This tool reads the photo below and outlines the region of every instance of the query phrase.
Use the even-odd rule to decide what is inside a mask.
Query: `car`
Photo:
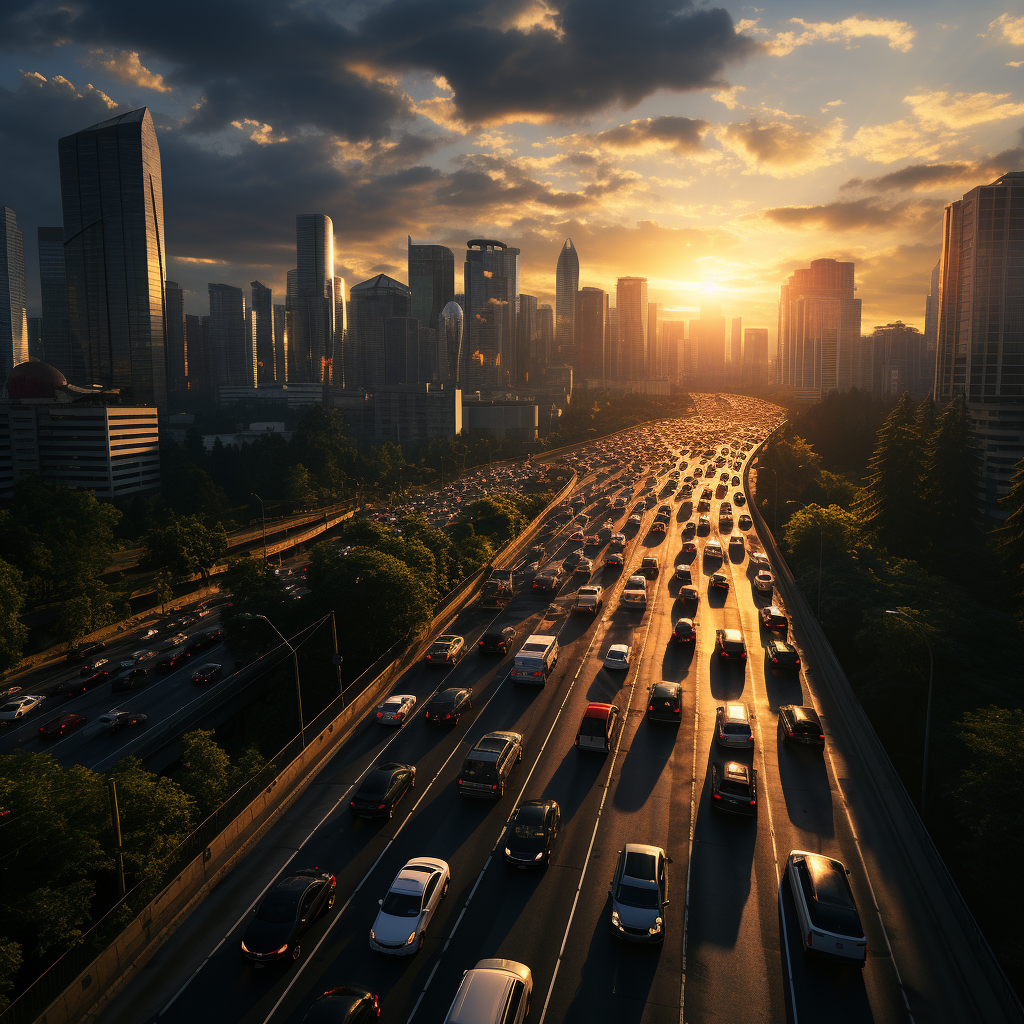
[[[57,736],[61,737],[83,726],[87,720],[85,716],[79,714],[71,713],[62,715],[43,724],[38,730],[41,736],[48,737]]]
[[[788,619],[784,612],[774,604],[761,607],[759,614],[761,625],[767,630],[785,635],[788,631]]]
[[[542,593],[549,593],[557,590],[560,584],[561,574],[557,568],[548,568],[537,573],[533,581],[532,590]]]
[[[763,593],[772,593],[774,589],[774,576],[768,569],[759,569],[754,575],[752,579],[752,584],[755,589]]]
[[[712,539],[707,541],[703,551],[705,558],[723,559],[723,549],[720,541]]]
[[[781,705],[778,709],[778,729],[780,738],[784,741],[823,749],[825,745],[825,736],[819,716],[814,708],[795,705]]]
[[[786,874],[796,910],[797,926],[802,939],[801,946],[805,954],[819,954],[863,967],[867,957],[867,942],[845,866],[839,861],[817,853],[793,850],[787,859]]]
[[[668,904],[668,857],[663,849],[645,844],[629,843],[620,851],[611,886],[611,931],[614,936],[631,941],[651,944],[661,942],[664,937],[665,908]]]
[[[606,557],[604,562],[605,566],[622,567],[624,564],[624,559],[622,554],[618,552],[611,552]]]
[[[547,867],[550,863],[553,845],[560,827],[560,808],[558,803],[550,798],[522,802],[506,826],[503,838],[499,845],[503,850],[504,859],[507,864],[523,869],[534,867]]]
[[[759,568],[770,569],[770,562],[768,557],[763,550],[758,549],[750,551],[750,563]]]
[[[606,753],[610,752],[621,732],[624,717],[616,705],[606,703],[592,702],[587,707],[582,718],[574,744],[578,749],[596,751]]]
[[[375,716],[379,724],[401,726],[412,714],[416,706],[417,700],[415,696],[410,694],[392,694],[377,706]]]
[[[350,801],[350,809],[353,815],[359,817],[393,817],[395,805],[415,786],[416,770],[414,765],[397,762],[384,762],[365,774],[356,792]]]
[[[209,684],[221,678],[223,673],[222,665],[218,663],[207,663],[200,666],[191,676],[191,681],[196,684],[205,685]]]
[[[728,762],[721,764],[714,762],[712,766],[711,806],[717,809],[747,815],[757,815],[757,770],[749,766],[736,762]]]
[[[92,642],[94,643],[85,644],[67,652],[65,660],[69,662],[79,662],[84,661],[104,650],[106,646],[104,642]]]
[[[653,721],[665,721],[677,724],[681,721],[682,697],[682,685],[675,682],[663,681],[651,686],[649,690],[647,718]]]
[[[686,584],[692,583],[692,572],[690,566],[683,564],[675,565],[674,578],[679,581]]]
[[[80,675],[84,677],[92,675],[100,670],[101,668],[109,663],[108,658],[100,658],[86,663],[80,670]]]
[[[163,657],[157,662],[156,667],[158,671],[165,672],[171,671],[188,659],[190,656],[186,648],[179,647]]]
[[[495,731],[481,737],[467,755],[457,781],[459,791],[463,796],[496,799],[503,797],[508,779],[515,767],[522,759],[522,735],[516,732],[504,731]]]
[[[740,479],[737,475],[733,475],[730,482],[730,486],[736,487],[740,485]]]
[[[32,695],[26,694],[13,697],[0,707],[0,723],[8,723],[20,720],[41,704],[47,699],[42,695]]]
[[[411,860],[400,870],[384,898],[377,902],[380,908],[369,933],[369,945],[374,951],[394,955],[411,955],[421,950],[427,929],[440,902],[447,893],[450,883],[450,869],[447,862],[435,858],[419,857]]]
[[[561,567],[563,571],[572,572],[575,568],[585,557],[584,552],[582,548],[577,548],[568,554],[563,560]]]
[[[727,575],[722,572],[716,572],[710,575],[708,587],[709,591],[714,590],[720,590],[728,592],[729,588],[729,580]]]
[[[671,506],[668,504],[661,504],[658,509],[658,514],[660,515],[671,516]]]
[[[620,532],[616,532],[611,535],[609,542],[610,548],[614,551],[621,551],[624,547],[626,543],[626,538],[624,534]]]
[[[603,664],[605,668],[617,670],[628,670],[630,666],[631,656],[631,648],[629,644],[612,644],[605,656]]]
[[[680,587],[678,597],[680,601],[698,603],[699,601],[699,592],[696,586],[690,585],[685,585]]]
[[[111,675],[108,671],[102,669],[85,678],[77,680],[71,679],[59,685],[55,692],[64,696],[69,699],[82,695],[96,688],[108,680]]]
[[[576,529],[570,534],[568,539],[571,541],[584,542],[585,537],[584,533],[582,529]]]
[[[765,650],[767,658],[771,661],[773,669],[782,669],[799,670],[801,663],[798,651],[791,643],[779,638],[771,637],[767,642]]]
[[[573,572],[573,576],[580,576],[582,575],[589,576],[593,569],[593,561],[589,558],[583,557],[577,564]]]
[[[258,967],[277,962],[298,960],[301,954],[300,938],[319,916],[334,907],[336,880],[332,873],[314,868],[293,870],[275,885],[262,899],[254,911],[254,916],[247,926],[240,944],[242,959]]]
[[[597,535],[588,535],[584,541],[584,547],[599,547],[601,542]]]
[[[194,636],[188,645],[187,649],[190,655],[207,648],[213,646],[221,640],[223,636],[223,630],[219,628],[213,628],[204,631]]]
[[[752,519],[748,514],[744,513],[738,517],[737,524],[741,530],[749,530],[752,526]]]
[[[627,580],[620,598],[621,603],[645,609],[647,601],[647,578],[642,575],[631,575]]]
[[[639,514],[632,514],[629,518],[629,522],[633,524],[638,525],[642,522],[642,516]]]
[[[745,703],[737,701],[716,707],[715,740],[718,746],[752,749],[754,745],[754,739],[750,723],[751,716],[748,707]]]
[[[160,645],[160,651],[171,651],[180,646],[188,641],[188,637],[184,632],[179,632],[171,636]]]
[[[477,648],[480,653],[485,653],[506,655],[510,648],[517,634],[516,629],[510,625],[503,627],[494,627],[485,631],[478,642]]]
[[[457,665],[464,655],[465,651],[465,642],[463,637],[452,634],[444,634],[435,639],[425,655],[425,661],[429,666],[446,668]]]
[[[157,635],[160,631],[153,626],[142,631],[139,635],[139,639],[145,640]]]
[[[316,1000],[303,1018],[303,1024],[368,1024],[380,1017],[380,1005],[378,995],[366,989],[351,985],[343,985],[323,992]]]
[[[524,1024],[529,1011],[533,988],[532,974],[526,965],[506,959],[483,959],[471,970],[465,972],[454,1000],[443,1024]]]
[[[198,621],[198,616],[191,614],[186,614],[179,619],[179,624],[182,629],[194,624]]]
[[[734,492],[733,498],[735,505],[742,506],[746,503],[746,499],[744,495],[741,491]]]
[[[603,607],[603,587],[596,585],[579,587],[573,606],[573,612],[584,612],[596,616]]]
[[[659,564],[657,556],[646,556],[641,559],[639,571],[641,574],[649,579],[657,578],[659,574]]]
[[[710,520],[709,516],[705,514],[700,516],[698,522],[698,532],[710,532]]]
[[[144,684],[148,679],[149,675],[146,669],[137,665],[137,666],[126,671],[117,676],[112,680],[111,687],[111,693],[126,692]]]
[[[112,710],[98,717],[97,721],[111,733],[125,727],[145,724],[147,720],[147,715],[139,712],[120,710]]]
[[[675,623],[671,637],[671,642],[679,644],[691,644],[695,643],[696,637],[696,623],[694,619],[689,617],[683,617],[678,619]]]

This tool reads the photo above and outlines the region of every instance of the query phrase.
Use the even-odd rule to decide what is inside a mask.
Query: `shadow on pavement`
[[[621,767],[619,779],[614,791],[613,803],[617,809],[628,812],[637,811],[643,807],[656,786],[661,774],[672,755],[679,730],[678,726],[670,723],[648,721],[646,717],[640,724]]]

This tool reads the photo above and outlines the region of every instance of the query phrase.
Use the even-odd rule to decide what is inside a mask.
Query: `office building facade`
[[[274,355],[275,361],[274,380],[279,383],[287,381],[288,329],[290,318],[287,312],[286,303],[273,304],[272,310],[274,337]]]
[[[411,316],[417,318],[425,327],[437,330],[441,313],[447,304],[455,299],[455,259],[452,250],[442,245],[432,244],[414,244],[408,235],[408,278],[411,295]]]
[[[0,387],[4,383],[15,365],[29,360],[29,349],[23,235],[17,224],[15,212],[8,207],[0,207]]]
[[[137,402],[166,407],[166,327],[164,310],[166,265],[160,153],[152,117],[145,107],[116,116],[58,141],[71,347],[75,382],[131,389]]]
[[[517,347],[522,363],[520,370],[520,382],[533,381],[540,373],[545,365],[540,346],[540,324],[538,312],[538,300],[536,296],[520,292],[517,316]]]
[[[256,339],[256,373],[257,385],[276,381],[276,339],[274,331],[273,297],[272,290],[257,280],[250,282],[251,294],[250,310],[254,320]]]
[[[491,239],[473,239],[468,242],[464,269],[466,326],[463,347],[463,367],[460,375],[465,389],[473,391],[494,391],[514,385],[519,379],[517,324],[517,312],[519,289],[518,249],[509,247],[503,242]]]
[[[256,387],[256,355],[251,320],[246,309],[245,295],[242,289],[222,283],[209,283],[210,312],[205,322],[205,333],[212,373],[211,388],[224,385]]]
[[[53,227],[38,227],[37,232],[37,243],[38,253],[45,361],[59,370],[70,380],[75,379],[75,369],[72,363],[67,284],[65,270],[63,226]]]
[[[538,328],[539,336],[538,347],[544,365],[552,365],[555,361],[555,324],[553,307],[549,304],[539,303],[537,308]]]
[[[409,318],[411,305],[411,292],[407,285],[385,275],[381,274],[351,287],[349,302],[349,332],[352,351],[352,380],[350,384],[346,372],[346,387],[360,388],[373,392],[386,385],[385,321],[390,318]]]
[[[167,366],[166,375],[168,398],[171,405],[177,405],[188,389],[187,342],[185,331],[184,292],[176,282],[166,281],[165,288],[166,349]]]
[[[439,317],[437,332],[438,359],[438,378],[441,383],[459,386],[464,328],[464,311],[459,302],[452,300],[444,306]]]
[[[645,379],[648,375],[647,368],[648,314],[647,279],[639,277],[622,277],[617,280],[618,335],[615,378],[621,381]]]
[[[605,378],[607,374],[606,365],[606,344],[608,296],[604,290],[596,287],[584,287],[577,292],[574,322],[576,334],[574,346],[575,354],[573,368],[579,378]]]
[[[335,327],[335,285],[333,221],[326,214],[301,214],[296,216],[296,268],[295,293],[292,300],[293,318],[293,333],[292,342],[294,374],[288,378],[297,382],[323,383],[331,381]]]
[[[743,385],[766,386],[769,381],[768,371],[769,355],[769,333],[767,328],[746,328],[743,333],[740,380]]]
[[[571,239],[567,238],[560,251],[556,266],[555,299],[555,334],[556,356],[549,361],[554,365],[574,365],[574,359],[576,295],[579,287],[580,269],[578,255]]]

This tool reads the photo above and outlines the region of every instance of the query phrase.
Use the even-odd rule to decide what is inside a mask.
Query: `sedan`
[[[147,715],[137,712],[113,710],[100,716],[97,721],[110,732],[114,732],[123,727],[141,725],[147,721]]]
[[[223,673],[222,664],[214,663],[208,663],[201,666],[192,674],[191,679],[193,683],[203,685],[209,684],[221,678]]]
[[[502,846],[506,863],[524,869],[531,867],[547,867],[550,863],[553,845],[560,826],[560,807],[556,801],[549,799],[522,802],[506,826]]]
[[[450,870],[447,862],[439,859],[423,857],[408,862],[397,875],[384,899],[377,901],[380,908],[369,935],[369,946],[376,951],[396,955],[410,955],[421,949],[427,928],[441,900],[447,893],[450,882]]]
[[[656,578],[659,574],[659,564],[657,556],[646,556],[641,559],[639,573],[645,576],[649,579]]]
[[[581,576],[589,576],[593,569],[593,561],[589,558],[583,557],[574,568],[574,575]]]
[[[604,566],[623,567],[624,561],[622,554],[618,552],[612,552],[606,556]]]
[[[397,804],[415,784],[416,766],[395,762],[387,762],[379,765],[365,775],[358,789],[350,802],[350,809],[354,816],[375,817],[382,816],[392,819]]]
[[[825,736],[819,716],[814,708],[794,705],[781,705],[779,709],[778,726],[780,738],[784,741],[823,749],[825,745]]]
[[[624,644],[613,644],[609,649],[604,659],[604,667],[609,669],[620,670],[628,670],[630,666],[631,654],[631,649],[630,645]]]
[[[774,588],[774,576],[768,569],[761,569],[757,571],[752,580],[753,587],[760,592],[765,593],[772,593]]]
[[[472,690],[463,688],[449,688],[434,694],[425,705],[425,717],[428,722],[443,723],[458,725],[462,714],[472,709]]]
[[[817,953],[863,967],[867,956],[867,941],[845,867],[841,862],[816,853],[792,851],[787,860],[786,874],[795,904],[800,934],[806,937],[806,943],[801,944],[805,954]]]
[[[684,586],[680,587],[679,596],[679,601],[699,603],[699,590],[694,586]]]
[[[679,683],[663,681],[650,687],[647,719],[654,721],[667,721],[678,725],[681,720],[682,696],[682,687]]]
[[[105,670],[101,670],[80,681],[70,680],[59,686],[56,692],[64,695],[69,699],[83,694],[97,687],[108,680],[110,674]]]
[[[0,707],[0,722],[13,722],[25,717],[28,713],[41,704],[46,698],[41,695],[22,695],[14,698]]]
[[[801,664],[799,653],[793,644],[779,638],[773,637],[767,640],[766,649],[766,655],[771,662],[773,670],[778,669],[790,669],[798,672]]]
[[[157,662],[156,668],[162,672],[167,672],[171,671],[188,659],[189,655],[187,650],[181,648],[168,654]]]
[[[506,655],[510,648],[516,636],[516,629],[511,626],[492,628],[483,634],[478,643],[478,652],[486,653]]]
[[[710,576],[708,587],[709,590],[720,590],[728,592],[729,588],[729,580],[727,574],[720,572],[715,572]]]
[[[751,518],[748,514],[744,513],[738,517],[738,527],[742,530],[747,530],[751,528],[752,524]]]
[[[696,635],[696,623],[693,618],[687,617],[682,617],[676,621],[671,637],[672,642],[680,644],[691,644],[695,643]]]
[[[558,589],[560,578],[560,573],[558,569],[554,568],[548,568],[536,574],[532,585],[532,589],[540,593],[549,593]]]
[[[404,695],[391,695],[376,708],[376,720],[383,725],[401,726],[412,713],[418,701],[414,695],[406,694]]]
[[[748,815],[757,815],[757,771],[750,766],[735,762],[726,762],[723,766],[715,762],[712,766],[712,806],[718,809]]]
[[[91,675],[97,672],[104,666],[108,664],[108,658],[100,658],[93,661],[89,662],[82,666],[79,674],[84,677]]]
[[[62,715],[42,725],[39,729],[40,735],[46,737],[61,737],[68,733],[76,730],[84,725],[87,720],[83,715],[71,713]]]
[[[315,869],[299,869],[283,879],[266,894],[255,911],[255,916],[246,929],[240,946],[243,959],[259,967],[286,960],[298,960],[301,954],[300,938],[319,916],[332,908],[335,900],[336,879],[333,874]]]
[[[675,567],[674,578],[686,584],[692,583],[692,574],[691,569],[688,565],[680,564]]]
[[[664,937],[664,909],[668,903],[667,856],[665,850],[644,844],[627,844],[620,852],[611,887],[611,931],[614,936],[636,942],[653,943],[662,941]]]
[[[351,985],[342,985],[326,991],[319,996],[303,1018],[303,1024],[368,1024],[380,1017],[380,1007],[378,995],[366,989]]]

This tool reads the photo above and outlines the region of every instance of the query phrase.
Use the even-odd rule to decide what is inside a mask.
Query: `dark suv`
[[[478,649],[480,653],[507,654],[516,635],[516,629],[510,625],[505,627],[489,629],[483,634],[478,643]]]
[[[793,743],[821,748],[825,747],[825,736],[819,716],[814,708],[791,705],[783,705],[779,707],[778,724],[780,739]]]
[[[502,731],[485,734],[468,753],[458,779],[459,792],[465,796],[499,799],[504,795],[506,783],[513,769],[522,760],[522,737],[520,733]]]
[[[773,670],[780,669],[799,670],[801,663],[798,651],[792,644],[787,641],[773,637],[766,642],[766,656],[770,660]]]

